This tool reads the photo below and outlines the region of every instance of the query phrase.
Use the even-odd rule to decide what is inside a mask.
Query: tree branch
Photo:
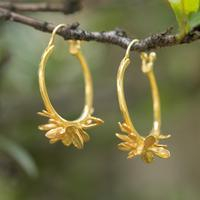
[[[39,11],[46,12],[61,12],[65,14],[70,14],[80,10],[82,8],[81,1],[82,0],[66,0],[62,3],[49,3],[45,2],[41,3],[25,3],[7,2],[1,2],[0,0],[0,7],[14,12],[28,12],[26,11],[35,12],[41,12]]]
[[[66,40],[72,39],[90,41],[96,41],[98,42],[114,44],[126,49],[132,38],[128,37],[126,33],[122,30],[118,29],[112,31],[102,32],[89,32],[84,30],[80,28],[78,23],[74,23],[59,30],[57,34],[61,36]],[[177,40],[175,35],[171,34],[172,29],[168,29],[167,31],[161,33],[157,33],[139,41],[132,46],[131,50],[139,51],[139,52],[143,51],[147,51],[153,49],[181,44],[188,43],[195,41],[200,39],[200,27],[196,27],[193,31],[190,32],[180,41]],[[55,27],[53,24],[46,22],[37,20],[33,18],[18,14],[2,8],[0,8],[0,19],[12,21],[16,22],[33,27],[34,28],[41,31],[51,33]]]

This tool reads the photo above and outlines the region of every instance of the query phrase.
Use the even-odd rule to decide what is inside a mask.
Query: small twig
[[[26,3],[8,2],[1,2],[0,0],[0,7],[11,11],[18,12],[28,12],[26,11],[35,12],[41,12],[39,11],[46,12],[61,12],[65,14],[70,14],[80,10],[82,8],[81,1],[82,0],[66,0],[62,3],[49,3],[45,2],[39,3]]]
[[[105,32],[89,32],[79,28],[79,23],[75,23],[71,25],[61,29],[56,33],[61,36],[66,40],[72,39],[90,41],[95,41],[104,43],[108,43],[116,45],[126,49],[132,38],[128,37],[126,33],[119,29],[114,30]],[[200,39],[200,27],[188,33],[181,41],[177,40],[175,35],[171,35],[171,29],[161,33],[157,33],[139,41],[132,46],[131,50],[139,51],[147,51],[153,49],[181,44],[185,43],[189,43]],[[33,18],[29,17],[1,8],[0,9],[0,19],[12,21],[16,22],[33,27],[34,28],[41,31],[51,33],[55,27],[54,25],[48,22],[40,21]]]

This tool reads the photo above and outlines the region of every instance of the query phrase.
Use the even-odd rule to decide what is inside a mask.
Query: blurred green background
[[[126,154],[117,149],[118,140],[114,134],[119,131],[117,122],[122,120],[118,106],[116,87],[116,75],[119,63],[125,51],[117,46],[93,42],[82,42],[82,49],[87,59],[93,76],[94,86],[94,95],[95,116],[105,119],[105,125],[88,130],[92,140],[81,151],[71,147],[67,148],[60,143],[50,145],[47,138],[36,127],[46,120],[36,115],[43,107],[38,88],[38,80],[37,73],[40,57],[51,35],[34,30],[29,27],[11,22],[0,22],[0,200],[89,200],[93,199],[98,200],[196,200],[200,200],[200,149],[200,50],[199,40],[194,43],[155,50],[158,56],[155,67],[155,71],[159,85],[162,107],[162,132],[172,134],[172,138],[167,141],[172,155],[168,160],[157,159],[150,165],[145,164],[139,157],[131,160],[126,159]],[[86,0],[82,11],[72,15],[65,15],[53,13],[26,13],[30,16],[57,24],[62,23],[70,24],[76,21],[80,22],[82,28],[91,31],[111,30],[117,27],[124,29],[133,38],[143,38],[153,33],[160,32],[171,26],[176,27],[176,20],[166,0],[95,0],[91,1]],[[58,37],[55,52],[48,63],[47,72],[47,80],[48,90],[52,101],[59,113],[69,119],[74,119],[80,115],[84,102],[84,91],[83,78],[79,64],[76,59],[68,54],[68,44]],[[125,86],[128,105],[137,127],[142,134],[148,134],[152,124],[152,108],[151,95],[147,79],[141,72],[139,54],[135,53],[133,61],[126,74]]]

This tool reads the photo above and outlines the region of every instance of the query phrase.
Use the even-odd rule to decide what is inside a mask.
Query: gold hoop
[[[46,109],[41,112],[38,112],[39,115],[49,118],[48,123],[43,125],[39,126],[39,129],[43,131],[47,131],[45,135],[50,141],[50,143],[54,143],[61,140],[64,145],[69,146],[72,144],[79,149],[83,148],[85,142],[86,142],[90,139],[89,135],[85,131],[85,130],[92,127],[97,126],[104,122],[100,119],[92,116],[93,110],[93,87],[91,75],[89,68],[83,55],[80,50],[80,41],[69,41],[69,52],[76,57],[79,61],[81,65],[84,76],[85,88],[85,105],[83,111],[81,115],[77,120],[69,121],[60,116],[53,107],[49,98],[45,82],[45,69],[48,59],[52,53],[54,49],[55,45],[54,44],[56,32],[61,28],[66,27],[65,23],[60,25],[56,26],[52,33],[50,40],[41,58],[39,69],[39,86],[42,99],[43,99],[44,105]]]
[[[142,72],[146,74],[149,80],[151,88],[152,93],[153,107],[154,120],[152,129],[147,137],[144,137],[139,134],[134,126],[129,114],[125,98],[124,91],[124,84],[123,86],[124,79],[124,75],[127,68],[130,63],[130,52],[131,46],[135,43],[139,41],[135,39],[129,45],[126,51],[125,57],[122,60],[119,67],[117,77],[117,88],[119,105],[124,121],[123,123],[119,123],[120,128],[122,132],[126,133],[126,135],[122,134],[116,134],[117,137],[122,140],[122,143],[118,144],[119,149],[123,151],[129,151],[128,158],[132,158],[138,155],[142,155],[141,156],[145,162],[149,163],[153,160],[155,155],[162,158],[170,158],[170,152],[166,148],[168,146],[159,144],[159,139],[166,139],[170,137],[170,135],[161,135],[160,131],[161,125],[160,102],[159,94],[157,84],[153,70],[153,65],[157,55],[153,52],[148,55],[147,53],[141,53],[142,65]]]

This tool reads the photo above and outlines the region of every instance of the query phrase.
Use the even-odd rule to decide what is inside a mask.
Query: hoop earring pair
[[[56,111],[50,101],[45,82],[45,69],[48,59],[54,50],[55,44],[54,46],[56,32],[61,28],[66,27],[66,24],[59,24],[53,31],[49,42],[41,58],[39,69],[39,82],[40,92],[44,103],[45,109],[37,114],[48,118],[48,123],[40,126],[39,129],[46,132],[45,135],[50,141],[50,143],[54,143],[60,140],[64,145],[69,146],[72,144],[78,149],[82,149],[84,145],[90,138],[86,131],[88,129],[102,124],[103,120],[92,116],[93,112],[93,89],[92,80],[89,68],[83,55],[80,49],[80,41],[69,40],[69,52],[77,58],[81,65],[84,76],[85,88],[85,105],[82,114],[77,120],[69,121],[61,117]],[[156,57],[156,53],[141,53],[142,65],[142,70],[147,76],[150,82],[152,94],[153,102],[154,119],[153,128],[148,136],[144,137],[139,134],[135,128],[131,120],[126,103],[123,84],[124,74],[126,69],[130,63],[130,59],[129,57],[131,46],[139,40],[133,40],[129,45],[126,51],[125,57],[122,60],[119,67],[117,77],[117,89],[119,105],[124,121],[123,123],[119,123],[120,129],[126,134],[116,134],[117,137],[123,141],[118,146],[120,150],[129,151],[128,158],[132,158],[140,154],[144,160],[148,163],[152,161],[155,155],[156,155],[162,158],[167,158],[170,156],[170,152],[166,148],[168,146],[159,144],[159,140],[169,138],[170,135],[165,136],[160,133],[161,122],[160,111],[160,103],[158,89],[155,77],[153,71],[153,64]]]

